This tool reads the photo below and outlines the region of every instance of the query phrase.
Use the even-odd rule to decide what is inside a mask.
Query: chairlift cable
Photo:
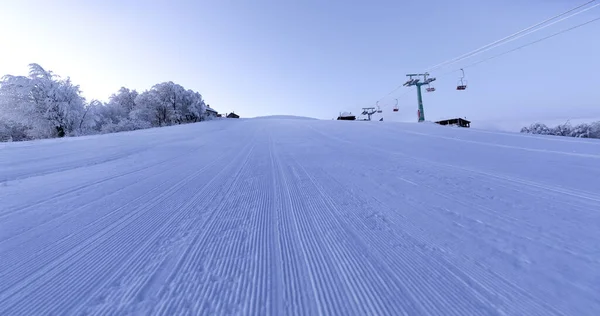
[[[600,17],[598,17],[589,21],[555,33],[537,40],[524,45],[520,46],[508,51],[498,54],[476,62],[468,65],[462,68],[471,67],[492,59],[502,56],[515,51],[551,38],[567,32],[584,26],[600,20]]]
[[[595,5],[574,13],[568,16],[544,26],[542,25],[575,11],[597,1],[598,0],[592,0],[587,2],[553,17],[550,18],[501,39],[481,47],[475,50],[431,67],[427,70],[428,72],[460,61],[464,59],[472,57],[494,48],[513,41],[520,38],[543,29],[592,9],[600,5],[599,3]]]
[[[471,67],[507,54],[538,43],[551,38],[587,25],[600,20],[600,17],[588,21],[560,31],[534,41],[515,48],[487,58],[478,61],[468,65],[462,67],[462,69]],[[448,72],[437,77],[442,77],[460,70],[460,69]]]

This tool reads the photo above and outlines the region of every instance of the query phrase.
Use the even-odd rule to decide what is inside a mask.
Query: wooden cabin
[[[455,125],[461,127],[469,128],[471,123],[471,122],[465,119],[461,118],[453,118],[455,119],[450,119],[434,122],[440,125]]]

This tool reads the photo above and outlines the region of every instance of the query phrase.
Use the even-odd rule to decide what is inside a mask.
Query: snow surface
[[[253,117],[253,119],[285,119],[304,120],[319,120],[316,118],[303,116],[287,115],[271,115],[267,116],[263,116]]]
[[[501,133],[418,124],[370,122],[256,119],[252,120],[226,120],[98,136],[7,144],[0,150],[0,315],[134,314],[193,315],[554,315],[600,315],[600,141]]]

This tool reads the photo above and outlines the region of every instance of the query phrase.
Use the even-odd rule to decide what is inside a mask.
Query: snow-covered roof
[[[219,113],[217,111],[208,106],[206,107],[206,111],[217,113]]]

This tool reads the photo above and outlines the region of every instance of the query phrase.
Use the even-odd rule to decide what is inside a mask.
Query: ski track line
[[[185,158],[202,150],[210,147],[210,143],[207,143],[187,151],[183,156],[170,157],[164,160],[130,171],[87,183],[68,190],[63,191],[58,194],[26,206],[12,210],[7,210],[7,212],[0,212],[0,220],[12,213],[19,212],[57,199],[70,194],[75,193],[87,188],[91,187],[125,176],[158,167],[174,160]],[[151,151],[148,149],[152,149],[162,146],[167,145],[171,146],[179,144],[192,142],[192,140],[186,139],[178,142],[165,144],[165,143],[156,145],[151,148],[141,151],[144,152]],[[127,158],[131,156],[140,155],[139,151],[134,154],[126,156],[122,158]],[[62,171],[58,171],[57,173]]]
[[[75,164],[70,166],[62,167],[55,165],[45,165],[45,171],[42,171],[30,174],[19,175],[4,179],[4,181],[17,181],[40,176],[44,176],[55,173],[94,166],[137,155],[143,152],[147,152],[161,146],[189,142],[200,138],[179,140],[179,139],[168,138],[160,142],[155,142],[145,146],[140,146],[128,151],[122,151],[125,149],[129,149],[130,146],[117,145],[101,147],[100,149],[104,151],[111,151],[112,153],[106,156],[94,157],[89,157],[83,161],[92,159],[93,161],[87,163],[80,161],[68,161]],[[84,148],[75,152],[71,151],[64,154],[46,156],[42,158],[29,159],[24,161],[20,161],[21,165],[27,164],[31,164],[35,165],[36,162],[42,160],[63,160],[62,157],[79,156],[80,153],[87,154],[91,150],[88,148]],[[93,160],[95,157],[97,160]]]
[[[70,259],[74,262],[76,262],[88,253],[81,253],[92,251],[84,247],[93,245],[92,242],[102,242],[106,239],[101,239],[101,237],[108,238],[104,235],[107,235],[109,231],[112,231],[118,228],[123,229],[124,226],[132,222],[134,215],[140,216],[141,210],[136,211],[124,217],[113,224],[102,230],[98,233],[87,239],[81,244],[62,254],[56,259],[28,277],[21,279],[19,285],[14,285],[8,290],[3,292],[0,301],[4,301],[5,299],[14,297],[16,292],[28,286],[32,286],[31,283],[38,282],[42,282],[41,279],[48,279],[49,272],[56,272],[53,274],[57,274],[68,268],[63,263]],[[159,194],[159,197],[164,198],[164,196],[169,194]],[[61,265],[63,267],[61,271],[55,271],[61,268]],[[42,285],[46,284],[49,280],[42,283]]]
[[[91,227],[101,227],[100,223],[111,220],[115,216],[132,205],[137,205],[138,202],[146,200],[148,197],[152,198],[156,192],[160,192],[162,187],[160,183],[159,186],[152,189],[137,197],[123,205],[119,205],[114,209],[104,207],[107,212],[101,215],[92,221],[85,224],[82,229],[75,233],[76,235],[81,234],[90,234],[93,232],[86,228]],[[59,234],[58,240],[46,237],[43,242],[36,244],[36,248],[32,249],[31,247],[19,249],[16,255],[20,253],[25,256],[34,251],[39,251],[35,254],[41,255],[58,246],[60,246],[64,242],[73,242],[74,235],[68,231],[56,230],[51,231],[65,236],[61,237]],[[174,167],[162,171],[147,178],[147,180],[152,178],[159,177],[166,173],[170,172],[178,166],[172,166]],[[219,162],[218,161],[226,154],[219,156],[208,165],[212,165]],[[85,220],[85,217],[74,218],[75,221]],[[3,268],[4,264],[8,264],[8,262],[0,263],[0,268]],[[59,225],[65,225],[65,221],[56,223]],[[145,185],[145,181],[138,184],[141,186]],[[8,273],[0,273],[0,276],[7,274]],[[114,201],[118,205],[121,201]],[[68,243],[65,247],[72,247]],[[51,249],[46,247],[52,245]],[[3,288],[0,284],[0,290]],[[185,170],[180,172],[185,173]],[[51,259],[47,257],[46,260]],[[21,263],[25,263],[23,260]],[[75,225],[76,227],[80,225]]]
[[[197,233],[177,261],[174,268],[165,280],[164,285],[156,296],[156,304],[152,313],[163,314],[170,314],[197,311],[200,309],[197,305],[199,302],[194,303],[184,295],[194,294],[198,289],[193,288],[204,284],[197,279],[202,279],[205,267],[203,263],[204,258],[199,258],[201,253],[206,249],[205,239],[210,233],[214,233],[214,226],[215,218],[222,218],[223,213],[227,204],[229,195],[233,193],[240,179],[243,172],[247,167],[255,145],[255,139],[250,142],[252,146],[250,151],[246,155],[233,177],[228,179],[224,186],[223,195],[214,209],[208,211],[209,213],[200,228],[196,230]]]
[[[225,215],[231,208],[236,206],[235,204],[225,208],[224,204],[228,202],[226,196],[232,196],[236,192],[234,189],[236,183],[243,179],[242,175],[244,170],[248,168],[252,155],[257,153],[255,140],[252,145],[252,150],[244,159],[240,165],[242,166],[238,171],[238,177],[234,178],[230,187],[229,185],[229,191],[223,189],[223,198],[221,204],[223,207],[220,216],[216,216],[216,212],[211,214],[214,219],[214,223],[218,220],[225,220],[224,224],[216,227],[215,235],[206,234],[218,240],[228,233],[232,232],[234,240],[241,239],[242,243],[233,243],[237,246],[233,250],[239,250],[248,239],[248,234],[246,224],[242,223],[244,219],[250,219],[250,214],[237,214],[231,217]],[[231,250],[229,253],[220,255],[226,258],[233,258],[233,263],[240,259],[240,254],[235,255]],[[226,304],[225,308],[234,310],[237,308],[232,306],[241,304],[239,301],[234,302],[230,301]],[[199,297],[212,297],[214,302],[218,295],[214,293],[210,293],[206,296]],[[231,295],[239,298],[242,294],[238,292],[241,287],[229,289],[232,291],[238,290],[237,295]],[[221,268],[227,271],[233,270],[231,266],[221,265]],[[249,205],[247,200],[237,201],[243,205]],[[247,266],[242,266],[243,271],[247,269]],[[208,230],[205,225],[201,230]],[[218,251],[224,251],[223,247]],[[210,219],[204,223],[209,223]],[[232,220],[233,223],[227,222]],[[231,203],[234,203],[232,198]]]
[[[319,211],[312,205],[304,203],[308,195],[298,182],[292,182],[288,179],[301,180],[295,169],[288,167],[287,173],[278,159],[280,171],[285,187],[290,208],[291,224],[296,235],[296,241],[300,244],[304,266],[308,272],[313,295],[318,314],[330,314],[334,311],[344,314],[350,313],[351,306],[343,306],[343,304],[352,302],[352,293],[346,288],[349,282],[343,274],[345,269],[342,262],[335,260],[332,256],[339,258],[339,241],[334,240],[330,234],[324,232],[331,231],[331,227],[327,228],[316,217]],[[338,247],[331,246],[338,244]]]
[[[0,301],[4,301],[7,298],[13,298],[17,291],[35,282],[44,284],[52,279],[50,278],[58,274],[63,270],[69,269],[62,264],[63,269],[57,268],[61,271],[56,271],[57,267],[61,267],[61,263],[71,259],[73,263],[81,260],[84,255],[93,249],[86,247],[96,242],[100,244],[109,239],[111,231],[115,233],[124,229],[142,215],[148,212],[143,210],[147,208],[143,205],[125,216],[109,225],[91,237],[88,238],[77,246],[64,253],[58,258],[43,267],[19,282],[20,286],[16,285],[12,286],[10,291],[5,291],[0,294]],[[189,176],[185,177],[159,195],[155,196],[148,204],[150,209],[162,203],[174,193],[184,186],[210,166],[206,166]],[[157,217],[150,224],[155,224],[158,222]],[[102,257],[104,253],[100,252],[95,255]],[[33,304],[26,306],[33,309]],[[6,308],[8,304],[1,304]],[[43,282],[42,279],[49,279]],[[118,246],[113,249],[119,249]],[[52,271],[56,272],[51,275]]]
[[[391,250],[389,246],[385,246],[386,242],[382,242],[384,237],[389,241],[389,236],[385,237],[381,236],[384,232],[373,229],[367,229],[362,231],[364,235],[358,236],[348,228],[345,228],[347,232],[354,237],[353,240],[369,240],[370,242],[368,246],[363,243],[361,251],[371,254],[367,258],[374,258],[385,264],[386,270],[391,271],[404,271],[408,268],[413,270],[412,273],[403,276],[401,284],[410,289],[410,294],[420,296],[420,298],[414,297],[412,301],[418,301],[424,310],[420,313],[427,314],[432,314],[439,313],[443,310],[446,313],[453,313],[461,316],[463,312],[459,305],[461,296],[447,297],[448,295],[453,296],[447,291],[444,293],[446,297],[440,295],[435,289],[444,288],[439,286],[429,285],[427,280],[423,280],[422,275],[427,275],[427,271],[419,267],[419,263],[415,262],[410,263],[406,260],[411,260],[418,259],[414,255],[400,260],[405,264],[400,264],[394,260],[390,260],[379,254],[389,254]],[[341,227],[349,227],[356,226],[352,222],[347,220],[350,215],[359,221],[359,225],[364,225],[364,219],[356,215],[356,211],[362,207],[352,208],[347,208],[354,211],[347,213],[340,212],[335,203],[327,193],[325,189],[318,184],[317,180],[312,177],[309,172],[305,170],[305,173],[319,193],[327,203],[329,209],[337,213],[334,217],[339,219]],[[415,276],[421,276],[421,281],[414,280],[408,281]],[[478,309],[486,310],[484,305],[479,304]],[[436,302],[444,302],[442,309]],[[421,284],[421,289],[414,284]],[[378,253],[368,250],[375,249]],[[343,192],[343,189],[335,192]],[[394,274],[391,278],[397,278]],[[387,314],[392,311],[386,311]],[[298,165],[303,169],[302,165]],[[423,257],[427,256],[423,253]]]
[[[294,244],[299,246],[306,272],[308,276],[311,289],[313,302],[312,306],[316,311],[318,315],[323,315],[324,304],[321,299],[317,288],[316,273],[312,267],[308,259],[309,252],[305,240],[301,234],[297,217],[297,204],[300,204],[294,198],[298,196],[291,193],[290,184],[278,158],[276,161],[282,180],[287,205],[289,206],[290,216],[285,216],[285,218],[290,220],[290,225],[295,234]],[[309,302],[308,298],[301,303],[308,303],[305,305],[296,305],[299,310],[298,312],[303,313],[302,309],[306,309]],[[288,297],[294,297],[296,293],[287,292]],[[301,280],[301,276],[296,274],[294,279]],[[312,258],[314,263],[317,258],[313,254]],[[288,245],[292,245],[291,239]]]
[[[155,233],[153,238],[129,257],[126,262],[100,285],[94,293],[88,297],[87,302],[79,306],[76,312],[86,311],[86,314],[100,314],[110,312],[106,309],[114,309],[127,303],[130,310],[144,308],[147,303],[153,300],[156,293],[152,288],[159,284],[159,280],[167,279],[167,274],[171,272],[166,267],[175,268],[175,257],[168,258],[171,248],[177,248],[186,243],[193,231],[200,229],[198,226],[202,216],[195,215],[193,211],[205,208],[211,200],[202,197],[215,195],[222,186],[217,185],[217,179],[221,178],[223,174],[238,162],[239,154],[234,159],[230,160],[226,166],[220,169],[216,175],[180,207],[174,217],[169,220],[169,224],[164,225],[162,230]],[[163,244],[158,250],[150,248],[157,245]],[[249,149],[247,148],[239,152],[244,153]],[[169,225],[173,223],[182,222],[178,225]]]
[[[34,205],[26,206],[12,213],[19,212],[18,218],[13,219],[22,222],[28,222],[29,226],[19,225],[20,230],[10,234],[10,238],[0,239],[0,248],[4,243],[8,242],[34,230],[38,230],[42,229],[47,225],[55,224],[60,225],[66,220],[78,215],[88,206],[114,197],[112,195],[119,195],[123,190],[131,188],[129,186],[137,184],[146,179],[158,177],[171,171],[179,166],[174,164],[167,169],[161,170],[156,173],[149,176],[145,174],[140,174],[140,172],[156,168],[168,162],[173,162],[178,157],[163,161],[159,163],[129,172],[111,177],[109,179],[105,179],[71,190],[67,193],[53,196],[45,201],[36,203]],[[99,193],[98,197],[86,200],[86,202],[70,209],[56,214],[51,211],[59,208],[45,209],[34,209],[33,207],[56,200],[60,198],[80,191],[85,188],[101,185],[107,186],[109,181],[124,177],[137,175],[137,178],[127,179],[125,185],[116,188],[110,187],[115,191]],[[68,204],[80,200],[82,196],[76,195],[68,199],[59,200],[61,204]],[[32,220],[27,217],[23,218],[26,214],[29,216],[35,216]],[[31,211],[23,214],[22,211],[29,208]],[[40,214],[30,214],[32,213],[42,213]],[[127,183],[132,181],[134,183]]]
[[[142,171],[150,170],[151,168],[155,168],[168,163],[172,166],[167,170],[163,170],[159,171],[161,175],[179,166],[173,162],[182,159],[184,160],[193,154],[198,152],[205,147],[200,145],[200,148],[190,150],[183,155],[168,158],[157,163],[140,168],[133,171],[120,174],[96,181],[90,184],[86,184],[67,191],[44,200],[18,209],[10,213],[20,212],[26,209],[30,209],[41,204],[49,202],[65,196],[82,190],[83,189],[102,184],[115,179],[136,174]],[[96,199],[88,201],[86,204],[81,205],[76,209],[72,210],[73,212],[78,210],[85,206],[106,198],[110,195],[117,193],[124,188],[123,187],[111,192],[103,195]],[[50,222],[59,220],[64,216],[70,215],[71,212],[64,212],[57,216],[52,216],[52,220]],[[46,221],[29,228],[32,229],[47,223]],[[70,199],[78,200],[81,196],[74,196]],[[61,203],[70,202],[70,200],[61,200]],[[45,209],[42,215],[47,215]],[[0,220],[4,217],[0,214]],[[17,237],[15,234],[11,238]],[[2,244],[2,240],[0,240],[0,245]],[[18,215],[22,217],[22,213]],[[20,232],[25,233],[26,231]]]
[[[45,171],[38,171],[32,174],[23,174],[5,178],[3,181],[9,182],[27,179],[38,177],[45,176],[52,174],[57,173],[79,169],[83,169],[89,167],[108,163],[134,155],[139,154],[139,150],[133,150],[133,151],[122,153],[104,156],[90,162],[84,163],[80,163],[75,165],[71,165],[63,167],[58,167],[51,165],[45,167]],[[151,150],[149,148],[141,150],[144,151]],[[69,153],[62,156],[70,155],[73,153]]]
[[[324,254],[330,254],[334,256],[324,269],[337,267],[340,279],[337,291],[341,291],[339,286],[344,286],[348,296],[352,298],[348,303],[353,302],[353,306],[346,307],[336,306],[334,302],[342,303],[340,299],[330,298],[326,299],[329,308],[326,313],[342,312],[355,313],[359,310],[363,313],[379,313],[409,314],[410,310],[421,310],[414,299],[410,299],[410,293],[399,285],[388,282],[386,277],[395,277],[379,261],[366,255],[370,253],[358,235],[351,231],[340,222],[327,204],[326,200],[310,198],[318,195],[318,188],[311,181],[310,176],[305,173],[303,178],[301,169],[290,167],[290,173],[301,183],[305,183],[309,186],[301,186],[300,193],[295,195],[302,201],[307,201],[306,209],[314,210],[310,214],[314,220],[313,224],[305,218],[307,227],[312,224],[317,226],[321,223],[326,226],[317,227],[318,231],[329,232],[317,239],[325,242],[319,247],[324,250]],[[398,304],[397,299],[391,292],[401,293],[409,301]],[[335,293],[336,289],[324,286],[333,283],[325,278],[322,286],[329,291],[325,293]],[[306,190],[312,187],[315,193],[310,193]],[[320,201],[320,207],[310,201]],[[294,161],[293,157],[288,157],[285,161]],[[330,210],[325,214],[320,210]],[[389,275],[381,275],[383,270]],[[308,249],[314,249],[316,245]]]
[[[251,169],[246,167],[240,174],[239,180],[244,180],[233,185],[245,185],[246,190],[242,191],[232,189],[232,198],[223,205],[222,216],[211,222],[207,229],[208,233],[201,243],[205,244],[203,249],[207,250],[205,260],[206,266],[211,267],[207,276],[208,282],[201,287],[196,288],[195,297],[202,298],[195,305],[195,310],[210,311],[217,313],[240,313],[263,314],[267,303],[265,292],[254,292],[254,288],[264,291],[266,287],[266,275],[257,274],[257,270],[266,269],[264,263],[268,260],[261,252],[260,244],[251,244],[252,232],[250,228],[256,228],[254,234],[267,229],[256,224],[258,213],[264,212],[267,199],[268,190],[260,190],[268,177],[260,176],[261,172],[256,170],[261,163],[267,163],[265,158],[254,157],[255,163],[249,158],[248,164],[256,168]],[[222,239],[231,241],[231,246],[214,248]],[[263,179],[262,183],[255,187],[251,184],[257,178]],[[254,203],[259,203],[252,209],[243,209]],[[249,192],[263,196],[245,196]],[[254,252],[258,252],[259,259],[250,255]],[[217,282],[210,282],[211,278],[216,279]],[[219,284],[223,280],[227,284]],[[247,280],[254,279],[256,283]],[[244,192],[239,195],[235,192]],[[245,178],[244,173],[249,173]],[[221,299],[217,299],[220,295]]]
[[[270,248],[271,252],[266,255],[270,258],[269,263],[272,268],[269,287],[269,290],[272,296],[270,300],[271,303],[266,311],[265,315],[274,315],[278,313],[284,313],[291,316],[293,312],[287,309],[287,301],[284,301],[285,288],[283,284],[283,278],[285,271],[283,267],[284,258],[282,236],[284,233],[280,226],[282,222],[281,214],[284,208],[282,206],[283,200],[280,195],[278,190],[281,186],[281,181],[278,176],[277,171],[278,171],[274,154],[275,146],[272,133],[269,133],[269,159],[271,174],[271,186],[272,202],[270,206],[271,211],[269,216],[270,222],[265,223],[267,228],[271,228],[270,232],[272,235],[272,244]],[[286,260],[290,266],[293,263],[288,260]]]
[[[96,232],[89,228],[102,227],[102,224],[111,224],[120,212],[125,210],[132,205],[137,205],[137,203],[145,200],[145,198],[150,197],[152,201],[156,196],[155,194],[160,192],[166,184],[162,183],[151,189],[144,194],[115,209],[110,210],[104,214],[84,226],[77,232],[60,237],[58,240],[53,240],[49,238],[46,238],[47,242],[44,242],[36,247],[43,249],[36,255],[42,255],[49,252],[52,255],[48,257],[42,257],[47,261],[54,260],[54,257],[60,257],[62,254],[61,249],[69,249],[78,243],[79,239],[74,237],[89,235],[87,238],[92,238],[96,234],[102,233],[102,231]],[[37,249],[29,249],[23,248],[24,255],[28,255]],[[23,268],[28,262],[23,262],[24,264],[18,267],[14,266],[12,270],[18,270]],[[34,264],[39,264],[38,258],[32,258],[30,261]],[[7,275],[11,275],[12,271],[3,271],[2,276]],[[51,246],[46,249],[46,243]],[[125,215],[131,217],[131,213]]]
[[[85,203],[78,205],[72,202],[72,204],[67,202],[68,207],[61,207],[62,201],[58,206],[53,204],[47,209],[41,209],[39,214],[28,214],[22,218],[15,218],[5,221],[6,226],[14,226],[13,230],[8,230],[4,232],[0,232],[0,248],[7,252],[11,248],[21,245],[16,243],[20,238],[22,243],[28,242],[30,238],[46,233],[53,228],[65,226],[65,222],[73,220],[82,221],[89,216],[97,216],[105,211],[109,211],[110,207],[103,205],[103,210],[98,210],[93,214],[86,213],[86,210],[104,201],[114,201],[115,205],[119,203],[121,197],[129,198],[128,194],[146,191],[138,187],[142,187],[147,184],[143,181],[159,177],[170,170],[148,176],[143,174],[126,179],[118,183],[118,187],[111,188],[112,192],[102,192],[96,197],[85,200]],[[108,182],[106,186],[111,185]]]
[[[123,177],[153,168],[159,167],[159,166],[180,158],[181,157],[172,157],[162,161],[129,171],[97,180],[83,184],[74,188],[63,191],[57,194],[28,205],[18,208],[11,210],[10,209],[0,213],[0,220],[11,214],[23,211],[52,201],[57,200],[62,197],[69,195],[94,186],[102,184],[111,180],[117,179]],[[186,153],[186,156],[190,154],[192,153]]]
[[[306,256],[306,247],[297,230],[297,226],[292,217],[294,205],[288,182],[283,172],[279,157],[274,144],[272,153],[273,175],[277,186],[275,187],[278,219],[279,219],[277,228],[280,233],[279,237],[280,247],[279,253],[282,261],[281,268],[281,284],[283,288],[281,293],[283,309],[274,314],[295,315],[315,315],[319,309],[317,293],[315,288],[314,275],[309,268],[308,262]]]

